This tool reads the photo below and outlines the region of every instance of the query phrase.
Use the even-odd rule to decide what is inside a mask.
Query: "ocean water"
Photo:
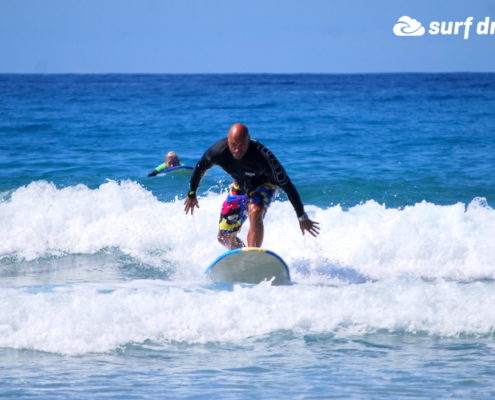
[[[228,75],[0,75],[0,397],[44,399],[151,398],[245,399],[392,398],[495,398],[495,74],[254,75]],[[210,283],[203,271],[225,250],[216,241],[218,214],[230,180],[218,166],[210,170],[200,186],[200,207],[193,216],[183,214],[183,202],[188,186],[188,175],[146,177],[170,149],[176,151],[185,165],[193,165],[210,145],[227,134],[228,128],[237,121],[248,125],[252,137],[267,145],[282,162],[300,193],[309,215],[321,225],[319,238],[301,234],[294,211],[282,191],[266,215],[264,247],[277,253],[288,263],[294,284],[286,286]],[[240,235],[244,240],[248,223]]]

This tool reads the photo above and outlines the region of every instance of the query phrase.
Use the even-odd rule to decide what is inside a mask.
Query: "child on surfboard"
[[[148,175],[148,177],[155,176],[160,173],[170,168],[172,168],[178,166],[184,166],[182,165],[184,164],[180,163],[178,155],[173,151],[171,151],[165,155],[164,163],[163,163],[157,167],[151,172]]]

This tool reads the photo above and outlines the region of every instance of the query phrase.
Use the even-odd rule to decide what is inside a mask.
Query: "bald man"
[[[264,232],[263,218],[279,187],[285,191],[296,212],[303,235],[306,231],[315,237],[319,234],[318,222],[311,221],[305,212],[303,204],[297,191],[282,166],[271,152],[260,143],[250,138],[247,127],[242,124],[234,124],[230,129],[227,137],[217,142],[206,151],[195,167],[190,182],[190,188],[185,203],[185,212],[193,214],[195,207],[199,208],[196,192],[202,178],[207,170],[217,164],[235,180],[230,187],[229,193],[222,207],[219,224],[218,241],[229,249],[244,247],[245,245],[237,235],[246,219],[249,218],[250,224],[247,239],[248,247],[262,247]]]

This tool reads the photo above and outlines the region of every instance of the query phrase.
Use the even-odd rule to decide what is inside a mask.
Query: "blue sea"
[[[0,75],[0,397],[35,399],[306,399],[345,398],[470,399],[495,398],[495,86],[495,74],[449,74],[280,75],[260,74],[196,75]],[[299,192],[310,218],[321,223],[319,238],[301,234],[295,212],[282,190],[265,217],[265,247],[280,255],[290,267],[292,286],[257,285],[210,282],[203,271],[226,250],[216,241],[218,216],[231,179],[218,166],[208,171],[199,189],[199,207],[193,215],[185,215],[183,202],[188,188],[188,174],[146,176],[174,149],[183,164],[193,166],[209,146],[226,135],[230,125],[240,122],[248,126],[251,136],[267,146],[281,161]],[[245,240],[248,222],[239,235]]]

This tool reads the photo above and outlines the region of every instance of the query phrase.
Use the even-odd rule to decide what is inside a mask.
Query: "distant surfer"
[[[180,163],[178,155],[173,151],[170,151],[165,157],[164,162],[153,170],[153,171],[148,174],[148,177],[153,176],[155,176],[160,173],[170,168],[176,167],[180,166],[184,165]]]
[[[280,163],[270,151],[260,143],[250,138],[247,127],[242,124],[234,124],[230,129],[227,137],[212,145],[204,154],[194,168],[190,182],[190,188],[185,203],[185,212],[193,214],[195,206],[199,208],[196,192],[202,178],[206,171],[216,165],[225,170],[234,180],[230,188],[229,193],[222,207],[219,224],[218,241],[230,249],[245,247],[244,243],[237,236],[244,221],[249,217],[250,227],[247,238],[248,247],[261,247],[264,235],[263,218],[279,187],[285,191],[296,212],[303,236],[306,230],[315,238],[319,233],[319,223],[310,220],[305,212],[303,204],[297,191]]]

